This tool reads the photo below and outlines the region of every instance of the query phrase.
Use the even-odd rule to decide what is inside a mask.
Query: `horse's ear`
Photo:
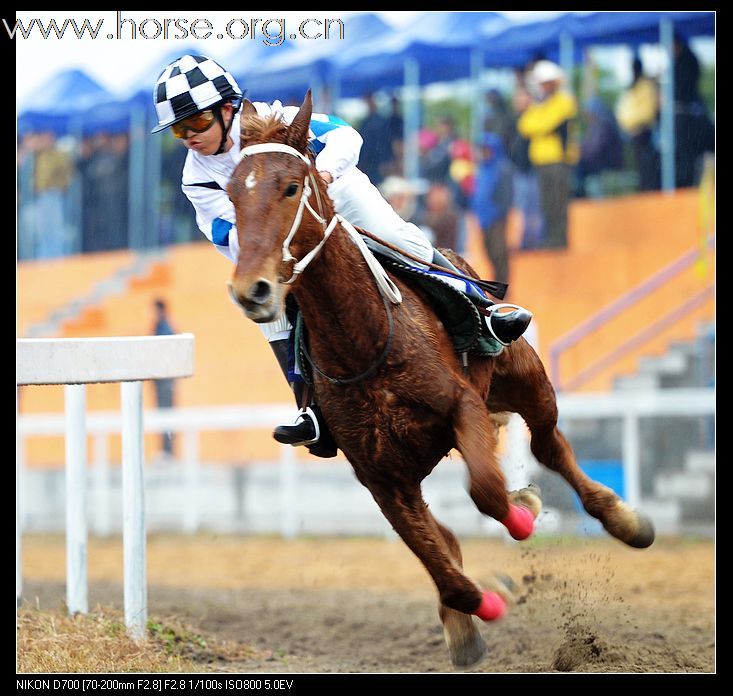
[[[252,102],[247,99],[244,99],[241,106],[240,127],[240,146],[244,142],[247,135],[245,125],[245,117],[250,116],[257,116],[257,112]]]
[[[311,90],[309,89],[299,110],[288,129],[288,143],[300,152],[304,152],[307,146],[310,123],[312,112],[312,97]]]

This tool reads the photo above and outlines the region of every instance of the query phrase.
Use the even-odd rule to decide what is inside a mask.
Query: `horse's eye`
[[[284,193],[285,197],[291,197],[295,195],[297,193],[298,189],[298,184],[296,183],[293,183],[289,184]]]

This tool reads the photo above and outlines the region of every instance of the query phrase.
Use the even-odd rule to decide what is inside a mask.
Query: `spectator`
[[[416,193],[414,188],[411,183],[402,177],[394,176],[389,176],[384,180],[380,186],[380,192],[402,219],[409,221],[414,221],[416,210]]]
[[[419,168],[419,174],[420,178],[430,181],[432,179],[433,163],[434,159],[432,152],[438,142],[438,137],[435,132],[429,129],[422,129],[418,132]]]
[[[530,140],[529,157],[537,172],[541,207],[544,219],[546,237],[545,248],[565,248],[567,244],[567,218],[570,193],[570,173],[568,165],[568,133],[570,121],[577,116],[577,104],[572,94],[562,88],[565,78],[564,73],[560,67],[552,62],[543,60],[536,63],[531,73],[530,88],[534,91],[536,100],[519,118],[517,126],[520,133]]]
[[[467,203],[461,207],[468,207],[468,202],[473,193],[476,168],[471,144],[467,141],[462,139],[458,139],[453,141],[451,149],[451,165],[449,171],[454,192],[454,197],[459,204]]]
[[[540,206],[539,189],[536,173],[529,158],[529,140],[522,136],[517,129],[517,121],[530,105],[532,98],[522,79],[518,83],[513,98],[513,109],[515,114],[507,148],[507,155],[513,167],[514,206],[521,215],[523,228],[522,237],[520,248],[524,250],[539,248],[544,244],[544,222]]]
[[[443,183],[434,182],[430,186],[425,196],[424,209],[419,219],[420,225],[435,247],[455,250],[459,243],[458,237],[460,217],[459,212],[456,208],[453,195],[450,187]]]
[[[368,109],[368,113],[360,127],[359,132],[363,140],[359,157],[359,167],[371,180],[376,186],[383,180],[382,167],[392,159],[392,152],[388,129],[389,125],[386,118],[379,114],[374,95],[370,93],[365,96]]]
[[[507,217],[511,207],[513,196],[512,169],[505,153],[501,137],[495,133],[484,133],[480,143],[480,161],[475,184],[475,189],[472,200],[472,208],[478,218],[486,251],[494,269],[494,279],[501,282],[509,283],[509,270],[506,234]]]
[[[436,137],[434,144],[425,152],[424,163],[424,176],[431,182],[448,184],[450,179],[451,153],[451,146],[456,137],[454,120],[449,116],[443,116],[437,122],[434,133]]]
[[[171,378],[153,380],[155,389],[157,409],[171,409],[175,404],[175,380]],[[152,333],[156,336],[163,336],[176,334],[168,319],[166,303],[160,299],[154,301],[155,321]],[[174,440],[172,432],[168,431],[162,433],[162,449],[165,455],[169,456],[173,456],[173,448]]]
[[[616,115],[619,125],[630,138],[635,164],[639,179],[638,191],[651,191],[660,189],[660,155],[652,140],[659,113],[659,91],[655,81],[644,75],[641,59],[635,57],[632,64],[633,79],[630,87],[620,98],[616,108]]]
[[[39,134],[33,172],[35,193],[34,202],[36,227],[34,231],[33,258],[51,258],[61,256],[68,252],[69,242],[68,238],[65,194],[70,187],[73,176],[73,161],[68,151],[60,148],[53,133],[49,131]]]
[[[614,116],[612,112],[600,98],[594,97],[589,100],[584,109],[584,113],[587,120],[586,129],[580,145],[580,155],[576,170],[576,196],[583,198],[586,194],[586,178],[593,175],[597,175],[608,170],[620,170],[623,166],[623,145],[619,129]]]
[[[675,112],[675,153],[676,187],[691,187],[700,179],[700,160],[704,152],[714,152],[715,142],[715,130],[699,92],[698,85],[700,74],[699,62],[684,39],[676,34],[674,38],[674,90]]]
[[[383,176],[386,177],[391,174],[397,173],[401,170],[402,164],[404,132],[404,121],[400,111],[400,104],[397,96],[392,96],[390,102],[390,113],[387,119],[387,130],[390,148],[390,160],[383,167]]]
[[[127,247],[128,242],[127,218],[128,186],[128,156],[127,135],[114,136],[108,133],[101,132],[94,135],[83,148],[79,166],[82,176],[83,206],[83,218],[82,251],[87,252],[100,251]]]
[[[35,153],[37,149],[38,135],[32,132],[24,134],[18,146],[18,160],[17,183],[18,209],[17,252],[19,260],[33,259],[35,253],[36,233],[37,226],[36,221],[35,188],[34,180],[35,176]]]
[[[511,112],[511,108],[500,92],[495,89],[491,89],[487,94],[486,100],[487,108],[484,130],[487,132],[497,133],[500,137],[504,146],[504,151],[507,151],[515,127],[514,118]]]

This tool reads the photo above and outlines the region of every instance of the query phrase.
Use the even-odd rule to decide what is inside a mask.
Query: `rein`
[[[332,383],[343,385],[352,384],[371,376],[383,364],[391,350],[394,336],[394,321],[390,303],[399,304],[403,300],[400,291],[368,248],[357,230],[344,218],[336,212],[328,224],[322,214],[323,208],[318,185],[314,178],[310,160],[296,149],[284,144],[276,143],[262,143],[245,147],[239,153],[239,163],[247,156],[265,153],[278,152],[293,155],[304,161],[308,167],[298,208],[290,230],[282,244],[282,257],[283,263],[294,261],[293,274],[288,281],[279,281],[283,284],[292,284],[298,276],[319,253],[334,230],[339,223],[359,249],[375,279],[386,310],[388,322],[388,336],[384,347],[378,359],[365,371],[353,377],[345,378],[334,377],[324,372],[314,363],[303,341],[303,352],[311,367],[320,375]],[[291,253],[289,247],[300,226],[305,208],[309,211],[313,218],[323,227],[323,237],[319,243],[299,261]],[[312,208],[308,200],[314,190],[320,214]]]

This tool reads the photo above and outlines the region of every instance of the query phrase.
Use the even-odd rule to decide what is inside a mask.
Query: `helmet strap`
[[[221,127],[222,133],[222,137],[219,148],[215,154],[217,155],[222,154],[225,150],[226,143],[234,121],[234,117],[238,110],[238,107],[233,104],[232,116],[229,125],[225,126],[223,115],[222,116],[221,104],[215,107],[216,117]]]

